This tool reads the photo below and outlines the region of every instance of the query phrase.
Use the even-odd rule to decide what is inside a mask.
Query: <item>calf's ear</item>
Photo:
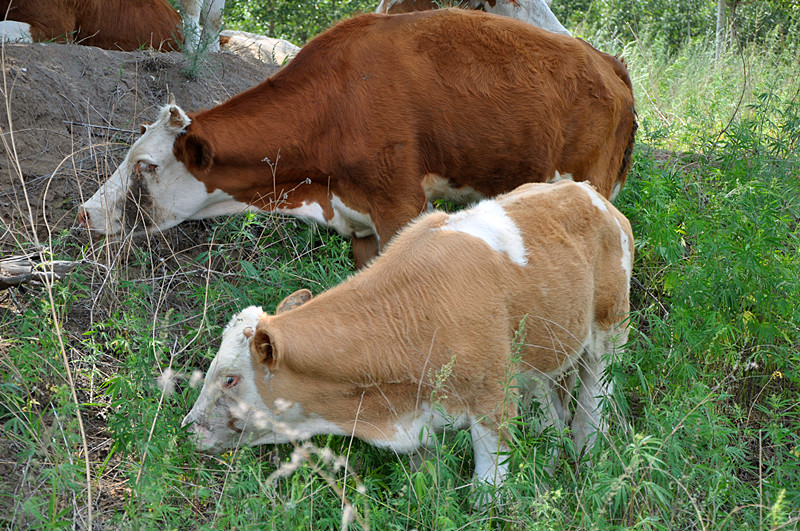
[[[252,341],[250,345],[251,354],[256,362],[264,364],[270,371],[273,370],[277,362],[277,353],[272,339],[266,330],[259,326],[256,330]]]
[[[193,133],[188,133],[179,137],[175,140],[173,152],[176,158],[184,163],[190,170],[203,171],[207,171],[211,166],[213,162],[213,149],[206,139]]]
[[[276,308],[276,314],[280,314],[298,307],[312,299],[312,293],[307,289],[300,289],[285,298]]]

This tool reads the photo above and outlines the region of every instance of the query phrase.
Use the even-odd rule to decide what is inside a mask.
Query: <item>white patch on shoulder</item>
[[[459,188],[455,188],[451,186],[448,180],[436,174],[426,174],[423,179],[422,185],[428,200],[431,201],[438,199],[442,199],[452,201],[459,204],[465,204],[474,203],[486,197],[469,186],[463,186]]]
[[[608,212],[608,208],[600,195],[596,190],[588,181],[583,181],[578,183],[581,186],[586,190],[590,197],[593,205],[603,212]]]
[[[620,231],[622,255],[622,267],[625,272],[628,279],[630,281],[632,270],[630,246],[628,235],[619,222],[615,217],[615,221]]]
[[[496,200],[485,200],[469,209],[450,215],[446,223],[438,230],[448,230],[462,232],[481,239],[497,252],[506,254],[511,261],[521,266],[527,265],[527,254],[520,229]]]

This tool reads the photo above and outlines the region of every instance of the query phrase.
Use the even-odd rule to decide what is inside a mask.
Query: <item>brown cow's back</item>
[[[527,182],[548,180],[557,171],[579,181],[589,179],[606,198],[627,173],[622,157],[631,139],[633,98],[628,77],[618,78],[616,69],[600,64],[614,58],[600,53],[581,41],[535,28],[519,21],[458,10],[443,10],[409,15],[365,15],[344,22],[310,42],[284,70],[276,74],[268,83],[285,88],[293,95],[335,95],[325,116],[305,116],[293,96],[291,121],[313,127],[315,123],[326,123],[327,142],[309,146],[311,158],[331,161],[322,169],[340,175],[347,173],[368,187],[367,179],[375,179],[377,187],[383,187],[380,173],[353,174],[360,169],[356,163],[380,153],[387,158],[400,158],[399,150],[416,154],[405,158],[417,175],[434,174],[450,181],[452,187],[469,186],[488,198]],[[206,113],[195,115],[199,122],[214,114],[225,116],[235,100],[247,101],[246,110],[257,128],[258,117],[251,114],[262,106],[256,99],[257,87]],[[518,26],[519,33],[508,34],[507,26]],[[496,134],[498,122],[505,125],[501,135]],[[286,149],[281,149],[284,163],[288,163]],[[616,131],[625,131],[624,138],[616,138]],[[467,32],[474,38],[459,38]],[[358,31],[359,39],[349,38]],[[616,139],[609,148],[608,138]]]
[[[347,206],[377,219],[375,225],[383,242],[424,208],[428,198],[420,184],[425,176],[435,176],[456,189],[467,187],[488,198],[527,182],[550,180],[557,171],[579,181],[589,179],[606,198],[620,188],[626,173],[624,155],[632,137],[633,99],[628,78],[620,79],[607,57],[581,41],[535,28],[522,22],[475,12],[452,9],[393,16],[370,14],[347,20],[312,40],[289,65],[267,81],[210,110],[194,115],[188,130],[212,138],[210,149],[218,162],[231,163],[231,173],[220,167],[218,180],[187,158],[188,169],[208,185],[225,189],[219,182],[242,182],[241,190],[227,188],[238,200],[265,208],[274,200],[272,174],[266,175],[262,159],[280,157],[276,179],[297,182],[307,177],[340,196],[334,185],[348,190]],[[179,137],[175,147],[179,158],[186,156]]]

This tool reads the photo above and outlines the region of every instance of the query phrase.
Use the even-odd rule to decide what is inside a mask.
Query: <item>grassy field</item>
[[[352,271],[347,241],[294,220],[254,215],[191,224],[179,230],[208,235],[187,248],[169,236],[112,245],[63,232],[44,243],[56,258],[85,259],[85,264],[62,282],[0,292],[0,437],[2,525],[11,528],[82,528],[91,516],[96,525],[127,529],[368,529],[797,529],[800,525],[800,67],[792,55],[760,47],[731,52],[714,65],[712,48],[694,44],[669,57],[656,47],[635,41],[621,49],[632,71],[640,123],[632,171],[616,205],[631,219],[636,240],[631,343],[611,369],[619,409],[610,415],[611,436],[597,445],[590,461],[577,462],[564,434],[531,430],[529,417],[517,418],[509,477],[499,504],[477,511],[470,502],[471,450],[467,432],[447,434],[421,463],[342,437],[317,437],[305,444],[239,449],[216,457],[196,453],[179,424],[199,392],[191,375],[207,368],[231,313],[255,303],[272,312],[277,302],[301,286],[319,292],[342,281]],[[543,471],[552,447],[563,448],[554,476]],[[20,238],[20,251],[32,243]]]

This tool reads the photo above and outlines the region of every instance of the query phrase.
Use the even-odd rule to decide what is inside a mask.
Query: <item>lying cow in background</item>
[[[163,51],[179,51],[183,40],[180,15],[167,0],[0,0],[0,20],[7,18],[4,24],[5,42],[70,42],[112,50],[132,51],[147,46]],[[185,14],[189,30],[188,49],[197,49],[200,34],[199,21],[204,23],[204,34],[213,35],[208,51],[219,51],[218,37],[224,0],[180,0],[181,7]]]
[[[343,22],[309,42],[289,64],[263,83],[208,111],[187,114],[175,104],[167,105],[132,148],[108,182],[79,208],[78,224],[104,234],[164,230],[183,221],[240,212],[250,208],[272,210],[316,221],[352,238],[356,266],[361,267],[406,224],[437,198],[466,203],[512,190],[522,183],[544,181],[559,172],[579,181],[588,180],[606,197],[613,197],[623,185],[628,171],[636,126],[631,83],[623,63],[579,40],[544,31],[519,21],[474,11],[451,9],[392,16],[367,14]]]
[[[550,9],[551,2],[543,0],[467,0],[460,3],[462,7],[475,10],[480,10],[490,13],[518,19],[546,30],[567,35],[572,35],[560,22]],[[381,0],[376,10],[377,13],[396,14],[437,9],[442,7],[442,0]]]
[[[200,449],[218,451],[244,444],[284,443],[318,434],[352,435],[380,447],[408,453],[429,442],[429,435],[450,427],[472,431],[476,481],[499,485],[508,471],[501,454],[509,449],[504,424],[518,413],[515,395],[527,383],[549,413],[549,422],[559,427],[570,424],[568,402],[572,389],[559,389],[558,382],[574,381],[567,373],[576,371],[581,383],[571,428],[579,452],[607,428],[601,417],[601,400],[610,398],[611,383],[602,378],[609,359],[626,340],[634,239],[627,219],[588,184],[563,181],[553,184],[526,184],[510,193],[455,214],[435,212],[424,215],[404,229],[371,265],[340,285],[312,299],[307,289],[295,293],[283,301],[273,317],[252,306],[236,315],[225,330],[219,352],[211,364],[198,400],[184,421]],[[524,321],[523,343],[517,355],[513,338]],[[441,388],[437,388],[436,375],[448,374]],[[530,377],[514,379],[520,372]]]

